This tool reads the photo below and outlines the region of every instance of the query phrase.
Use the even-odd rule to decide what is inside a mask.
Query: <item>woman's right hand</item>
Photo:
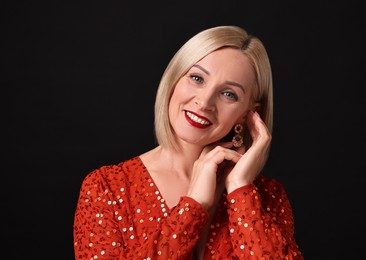
[[[232,145],[231,141],[226,143],[218,143],[210,145],[205,147],[201,153],[200,157],[196,160],[193,166],[192,174],[191,178],[190,185],[187,195],[188,196],[194,199],[201,204],[204,208],[209,209],[214,202],[215,198],[215,194],[217,183],[217,174],[219,166],[226,160],[235,163],[241,158],[241,154],[234,150],[230,149]]]

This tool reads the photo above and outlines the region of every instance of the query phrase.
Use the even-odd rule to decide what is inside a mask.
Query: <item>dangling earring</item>
[[[232,141],[234,146],[237,147],[238,147],[242,146],[243,142],[243,138],[242,133],[243,129],[243,125],[239,124],[236,124],[234,128],[235,133],[236,133],[233,137]]]

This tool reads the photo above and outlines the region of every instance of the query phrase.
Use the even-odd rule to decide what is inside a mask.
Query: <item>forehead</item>
[[[232,48],[224,48],[215,51],[209,54],[200,60],[197,64],[206,70],[210,76],[218,77],[223,79],[237,82],[244,85],[250,85],[254,80],[255,75],[250,61],[249,59],[241,50]]]

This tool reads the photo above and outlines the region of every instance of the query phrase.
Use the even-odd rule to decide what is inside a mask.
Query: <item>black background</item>
[[[364,254],[364,243],[360,235],[365,235],[365,222],[362,216],[365,209],[365,164],[364,153],[365,135],[364,69],[365,55],[363,13],[361,5],[348,1],[301,1],[170,1],[164,4],[157,1],[80,1],[68,2],[10,1],[1,3],[1,93],[2,165],[1,184],[2,254],[8,254],[10,259],[73,259],[72,223],[80,185],[87,173],[100,166],[119,162],[139,154],[155,146],[153,131],[153,109],[156,89],[165,67],[173,55],[183,43],[196,33],[211,26],[232,24],[241,26],[264,41],[271,61],[274,80],[274,128],[271,154],[264,174],[278,179],[283,183],[292,203],[295,217],[295,237],[306,259],[360,259]]]

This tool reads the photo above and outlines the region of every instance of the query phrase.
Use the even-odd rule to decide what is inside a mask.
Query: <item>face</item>
[[[239,50],[231,48],[224,48],[211,53],[195,64],[178,82],[172,95],[169,106],[169,119],[179,142],[185,142],[204,146],[211,143],[219,140],[228,134],[236,123],[243,123],[247,112],[251,108],[250,103],[252,92],[252,87],[255,77],[248,58]]]

